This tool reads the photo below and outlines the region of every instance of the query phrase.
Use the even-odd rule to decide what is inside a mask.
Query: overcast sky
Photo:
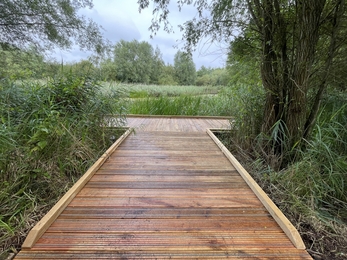
[[[128,41],[136,40],[149,42],[154,48],[158,46],[162,52],[165,63],[173,64],[174,56],[178,49],[173,47],[178,45],[178,48],[183,48],[183,44],[181,40],[181,33],[177,25],[182,24],[196,15],[196,9],[192,6],[187,6],[179,12],[177,6],[177,1],[171,1],[170,8],[169,20],[174,29],[174,33],[168,34],[161,29],[153,39],[150,38],[151,32],[147,29],[150,27],[152,18],[152,3],[148,9],[143,10],[139,14],[137,0],[94,0],[94,8],[80,12],[87,17],[91,18],[105,29],[104,34],[113,44],[122,39]],[[208,43],[208,40],[202,40],[193,56],[194,61],[198,70],[203,65],[206,67],[224,67],[226,58],[224,46],[219,46],[223,44],[215,43],[212,45]],[[69,62],[76,61],[87,58],[89,54],[76,49],[69,51],[57,51],[54,57],[59,61]]]

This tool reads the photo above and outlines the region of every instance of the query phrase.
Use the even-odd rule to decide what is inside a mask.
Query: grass
[[[231,100],[226,94],[225,87],[219,86],[206,86],[202,87],[196,86],[172,86],[144,85],[136,84],[136,85],[116,83],[115,82],[107,83],[103,82],[101,91],[104,93],[112,93],[114,90],[122,93],[123,100],[122,104],[127,113],[132,114],[165,115],[205,116],[209,115],[222,116],[229,116],[233,114]]]
[[[133,99],[128,101],[127,105],[127,111],[131,114],[165,115],[173,115],[196,116],[231,116],[233,113],[232,108],[232,104],[224,97],[220,95],[200,96],[187,96],[183,95],[181,96],[171,97],[165,96],[161,96],[157,98],[149,97],[141,99]]]
[[[111,144],[111,137],[121,135],[123,131],[104,127],[112,116],[122,118],[122,108],[118,101],[120,96],[115,92],[107,96],[100,94],[100,86],[91,79],[69,75],[65,75],[45,82],[16,82],[4,80],[0,82],[0,237],[1,250],[0,259],[5,259],[11,253],[17,253],[28,231],[52,206]],[[121,127],[121,120],[117,123]]]
[[[106,92],[106,93],[114,91],[118,91],[122,92],[124,97],[135,98],[140,98],[155,97],[166,96],[171,97],[183,95],[187,96],[191,96],[211,94],[216,94],[224,87],[220,86],[202,86],[204,87],[196,86],[173,86],[151,85],[132,84],[128,84],[113,82],[102,82],[102,91]]]
[[[234,100],[232,96],[234,92],[225,87],[212,87],[182,86],[169,86],[125,85],[129,90],[124,90],[124,85],[120,85],[116,88],[107,88],[103,87],[102,90],[105,93],[111,93],[116,89],[122,93],[122,105],[128,114],[166,115],[202,116],[231,116],[237,112],[233,104]]]

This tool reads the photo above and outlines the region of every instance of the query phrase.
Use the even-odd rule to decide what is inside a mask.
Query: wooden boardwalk
[[[228,120],[207,118],[155,118],[133,117],[128,119],[128,125],[135,128],[135,134],[130,134],[94,172],[90,173],[90,179],[84,180],[81,188],[72,192],[71,199],[62,203],[62,208],[58,211],[57,218],[51,218],[54,213],[48,214],[29,235],[16,259],[169,259],[221,259],[226,258],[249,259],[311,259],[306,250],[296,248],[240,174],[240,170],[234,166],[206,132],[206,128],[228,128]],[[302,241],[297,241],[299,246]]]

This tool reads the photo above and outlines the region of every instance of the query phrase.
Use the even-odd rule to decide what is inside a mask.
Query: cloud
[[[147,29],[150,27],[153,16],[152,12],[153,6],[152,1],[148,8],[139,12],[137,0],[98,0],[94,2],[94,8],[81,10],[80,13],[88,18],[92,19],[104,28],[104,36],[114,44],[122,39],[128,41],[136,40],[149,42],[154,48],[158,46],[162,52],[165,63],[173,64],[174,56],[178,49],[173,46],[178,46],[178,48],[183,48],[182,40],[182,34],[177,26],[193,18],[197,12],[194,6],[184,6],[180,13],[176,1],[171,1],[169,8],[170,11],[168,20],[173,27],[174,33],[167,33],[161,28],[151,40],[151,32]],[[222,49],[214,45],[209,46],[206,42],[202,41],[193,55],[194,61],[198,70],[203,65],[207,67],[223,67],[225,64],[225,53],[216,55],[216,51]],[[77,61],[81,59],[85,59],[91,54],[88,52],[84,52],[74,49],[69,52],[65,51],[59,51],[56,56],[59,61],[63,58],[68,61]]]
[[[101,6],[99,1],[98,3],[98,9],[95,8],[91,10],[83,10],[82,14],[90,18],[98,24],[102,26],[104,30],[104,34],[106,38],[112,42],[117,42],[122,39],[129,41],[135,39],[141,39],[141,34],[139,30],[129,15],[125,12],[119,9],[110,8],[106,8],[107,4]],[[101,1],[102,2],[106,1]]]

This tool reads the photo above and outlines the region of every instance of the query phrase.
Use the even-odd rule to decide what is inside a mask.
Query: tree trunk
[[[288,131],[290,148],[297,145],[304,138],[306,117],[308,110],[307,95],[310,85],[310,77],[315,59],[316,51],[319,38],[319,30],[322,12],[325,5],[325,0],[304,0],[302,1],[298,1],[297,7],[297,37],[296,42],[297,44],[295,49],[296,53],[294,67],[292,75],[292,83],[289,90],[288,101],[288,111],[286,121]]]
[[[326,62],[324,68],[324,72],[322,76],[321,81],[312,106],[311,110],[307,119],[305,123],[303,138],[307,139],[311,133],[315,123],[320,106],[324,91],[326,88],[328,75],[329,75],[333,62],[333,60],[336,54],[337,37],[337,33],[341,23],[341,19],[345,11],[345,0],[338,0],[335,5],[334,10],[331,21],[332,27],[331,31],[329,48]]]
[[[295,5],[288,4],[285,11],[278,0],[264,0],[255,10],[262,9],[261,18],[257,23],[261,22],[263,50],[262,58],[261,71],[263,85],[266,91],[266,100],[262,130],[266,135],[273,139],[267,143],[267,152],[272,154],[278,158],[283,158],[284,153],[300,143],[304,136],[308,113],[307,93],[311,84],[310,79],[312,72],[314,62],[319,38],[319,32],[322,13],[326,2],[325,0],[297,0]],[[291,43],[292,48],[288,50],[288,43]],[[288,55],[292,55],[290,61]],[[289,23],[292,27],[288,27]],[[281,127],[276,127],[280,124]]]
[[[262,132],[269,136],[276,136],[276,138],[271,140],[267,152],[276,157],[280,157],[283,152],[284,146],[283,140],[286,133],[280,131],[273,135],[273,128],[277,122],[284,122],[285,110],[286,87],[288,76],[287,49],[286,40],[286,30],[282,15],[279,11],[279,6],[278,1],[265,0],[263,4],[264,11],[263,12],[263,53],[262,58],[261,73],[263,85],[266,91],[266,100],[264,114],[264,119],[262,127]]]

